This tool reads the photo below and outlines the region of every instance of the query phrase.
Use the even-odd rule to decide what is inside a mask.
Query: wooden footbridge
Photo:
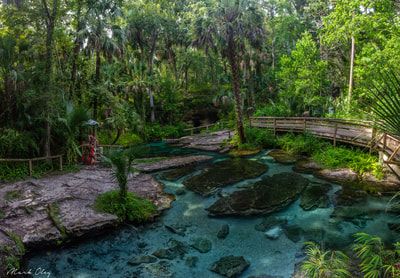
[[[324,139],[332,140],[334,146],[338,142],[354,145],[367,148],[381,152],[383,163],[400,166],[400,138],[375,128],[373,122],[368,121],[335,119],[327,118],[301,117],[250,117],[250,125],[253,127],[266,128],[272,130],[275,134],[281,132],[295,132],[308,133]]]

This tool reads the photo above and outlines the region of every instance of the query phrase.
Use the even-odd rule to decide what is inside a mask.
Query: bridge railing
[[[305,132],[324,139],[332,140],[334,146],[338,142],[369,148],[370,150],[375,149],[384,153],[387,158],[384,162],[388,164],[395,164],[400,165],[400,138],[377,129],[372,121],[352,120],[335,119],[327,118],[301,117],[250,117],[250,125],[253,127],[266,128],[272,130],[275,134],[279,132]]]

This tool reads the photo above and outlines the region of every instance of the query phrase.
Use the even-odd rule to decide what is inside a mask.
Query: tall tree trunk
[[[45,106],[45,113],[46,117],[45,130],[46,130],[45,137],[44,151],[46,157],[51,155],[51,125],[50,120],[51,110],[51,101],[52,95],[50,91],[52,88],[52,80],[53,82],[52,73],[52,68],[53,44],[53,40],[55,23],[58,11],[58,0],[53,0],[53,4],[51,13],[46,0],[42,0],[42,3],[46,16],[45,20],[46,24],[46,43],[45,66],[44,93],[48,95],[47,102]]]
[[[79,54],[81,43],[81,41],[79,37],[79,33],[82,29],[81,17],[82,1],[80,0],[78,2],[77,14],[76,19],[77,17],[77,24],[76,35],[75,39],[74,44],[72,59],[71,80],[70,95],[70,99],[72,99],[75,94],[77,88],[76,84],[77,80],[77,61]]]
[[[95,77],[95,81],[97,85],[99,84],[100,80],[101,60],[101,53],[100,49],[97,49],[96,52],[96,62]],[[97,93],[94,97],[93,102],[93,119],[97,120],[98,108],[98,100]]]
[[[352,98],[353,86],[353,76],[354,68],[355,50],[355,39],[353,35],[351,38],[351,50],[350,65],[349,82],[348,101],[348,111],[350,111],[350,107]]]
[[[151,80],[153,76],[153,69],[154,57],[158,35],[159,34],[155,31],[152,35],[151,46],[149,55],[148,60],[148,75]],[[153,92],[151,84],[149,87],[148,85],[148,91],[150,103],[151,117],[151,122],[154,123],[155,121],[155,114],[154,97]]]
[[[237,60],[236,45],[232,37],[228,41],[228,58],[231,69],[232,83],[232,87],[234,95],[235,101],[236,122],[236,126],[239,138],[239,143],[241,144],[245,143],[245,136],[243,124],[243,117],[242,104],[240,88],[240,77],[238,61]]]

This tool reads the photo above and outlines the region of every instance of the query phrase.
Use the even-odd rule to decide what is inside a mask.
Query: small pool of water
[[[388,229],[387,222],[399,222],[394,216],[385,212],[389,199],[369,197],[366,203],[352,205],[354,209],[370,212],[371,217],[362,216],[356,221],[339,221],[331,217],[334,207],[304,211],[299,205],[299,199],[283,210],[272,215],[287,220],[287,226],[293,227],[293,237],[283,233],[275,240],[268,239],[264,232],[254,229],[266,216],[209,218],[205,209],[218,199],[218,196],[204,197],[189,191],[183,195],[179,195],[171,208],[164,213],[156,223],[139,228],[129,226],[104,236],[58,250],[38,252],[27,261],[27,266],[32,269],[41,268],[51,272],[51,277],[72,277],[76,278],[97,277],[176,277],[181,278],[198,277],[222,277],[209,270],[211,264],[221,257],[231,255],[242,256],[250,262],[250,266],[240,277],[247,277],[261,275],[269,275],[281,277],[290,277],[294,271],[295,265],[303,259],[302,248],[305,241],[314,240],[329,246],[344,247],[349,244],[354,233],[361,231],[380,236],[387,242],[399,240],[398,235]],[[212,249],[207,253],[201,253],[191,247],[184,256],[171,260],[166,260],[135,266],[127,262],[138,256],[151,254],[157,249],[166,248],[170,240],[174,239],[189,245],[198,237],[205,238],[212,242]],[[269,165],[269,170],[263,175],[271,175],[283,172],[292,172],[292,167],[276,163],[264,152],[251,158]],[[173,193],[183,187],[182,182],[187,176],[175,182],[162,180],[160,173],[154,173],[155,177],[165,184],[165,191]],[[242,188],[262,178],[245,180],[223,189],[222,194],[229,193]],[[218,239],[217,234],[223,224],[229,224],[230,232],[226,239]],[[184,235],[179,235],[171,232],[163,225],[169,225],[183,227]],[[328,194],[333,204],[335,193],[342,188],[338,185],[334,185]],[[197,264],[193,266],[187,265],[191,257],[196,257]],[[307,179],[327,183],[309,175],[304,175]],[[215,154],[215,161],[229,158]],[[299,238],[295,239],[299,230],[303,231]],[[191,175],[201,170],[200,165]],[[157,146],[161,149],[166,146]],[[179,150],[174,150],[180,154]]]

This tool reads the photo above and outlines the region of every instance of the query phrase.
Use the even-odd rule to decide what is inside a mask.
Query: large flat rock
[[[228,216],[232,215],[243,216],[265,214],[274,212],[279,210],[296,200],[302,191],[308,186],[309,182],[307,179],[296,173],[281,173],[271,176],[273,177],[266,177],[253,185],[243,190],[233,192],[233,193],[226,197],[222,197],[207,209],[210,216]]]
[[[78,172],[57,176],[52,176],[38,180],[29,180],[0,186],[0,245],[4,241],[11,241],[10,234],[18,237],[28,249],[57,244],[64,241],[79,237],[92,235],[119,224],[117,217],[110,214],[96,212],[93,208],[95,200],[98,195],[107,191],[119,189],[111,174],[111,169],[93,166],[85,168]],[[147,174],[137,174],[129,178],[128,189],[141,197],[148,198],[157,206],[160,211],[169,207],[172,201],[172,197],[164,193],[162,185],[151,176]]]
[[[233,136],[233,132],[229,130],[222,130],[224,131],[219,131],[206,134],[199,134],[188,136],[183,137],[169,142],[175,145],[183,147],[207,151],[213,151],[218,152],[224,150],[226,147],[226,142]]]
[[[202,155],[194,155],[192,156],[174,157],[166,159],[161,161],[150,163],[146,163],[135,165],[134,167],[139,170],[143,172],[152,172],[164,170],[186,166],[200,163],[211,160],[213,158],[212,156]]]
[[[242,180],[258,177],[259,176],[268,170],[268,166],[259,162],[241,158],[235,158],[216,163],[207,168],[201,173],[188,179],[184,183],[185,187],[204,196],[212,195],[217,190],[228,185],[233,184]]]

